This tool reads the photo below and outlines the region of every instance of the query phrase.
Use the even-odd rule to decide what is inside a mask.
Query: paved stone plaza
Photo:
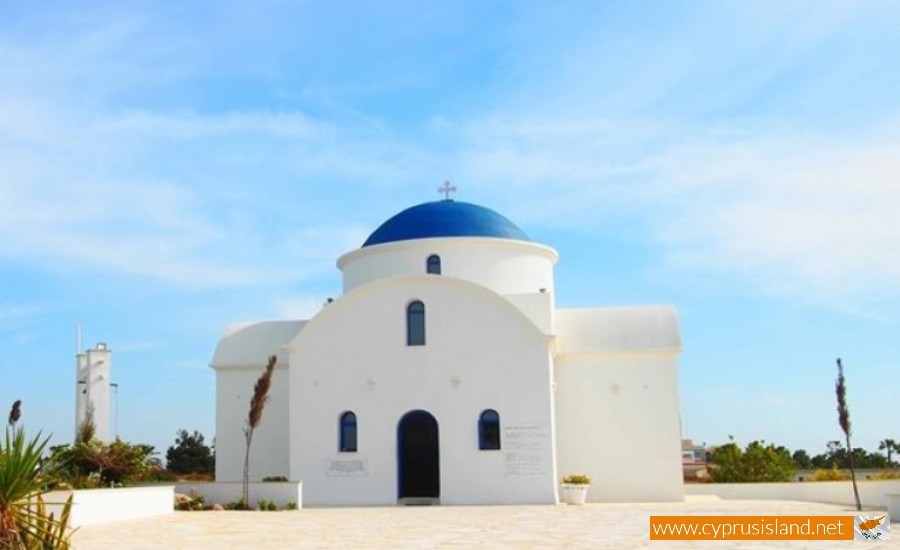
[[[515,506],[318,508],[287,512],[181,512],[157,518],[82,527],[73,538],[77,550],[139,549],[300,548],[440,548],[448,547],[525,548],[838,548],[844,549],[869,543],[850,541],[814,542],[791,542],[649,541],[649,515],[807,515],[854,514],[849,507],[814,503],[774,501],[720,501],[713,498],[693,497],[686,503],[658,504],[593,504],[582,506]],[[895,532],[891,542],[873,542],[879,549],[900,548],[900,524],[893,522]]]

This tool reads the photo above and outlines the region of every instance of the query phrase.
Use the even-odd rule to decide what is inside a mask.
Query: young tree
[[[259,424],[261,420],[265,404],[268,398],[268,393],[271,386],[271,380],[276,362],[276,356],[273,355],[269,357],[265,370],[256,382],[246,425],[244,431],[246,446],[245,458],[243,472],[243,481],[241,505],[245,509],[249,509],[249,469],[250,451],[254,430]]]
[[[889,467],[889,463],[884,455],[874,452],[869,452],[862,448],[857,447],[853,449],[853,462],[856,467],[878,469]]]
[[[175,445],[169,447],[166,453],[167,470],[179,474],[190,474],[194,473],[209,474],[214,471],[215,458],[209,446],[205,444],[203,435],[197,429],[192,434],[183,429],[178,431]]]
[[[848,453],[849,465],[850,469],[855,501],[857,510],[861,512],[861,506],[856,479],[851,442],[851,426],[848,407],[846,401],[846,389],[842,363],[839,357],[837,361],[838,376],[835,385],[835,389],[837,400],[837,409],[839,417],[839,424],[845,435],[847,449],[852,451]]]
[[[798,449],[792,454],[792,459],[796,467],[804,470],[811,469],[813,465],[812,459],[804,449]]]
[[[777,446],[758,441],[753,441],[747,445],[746,450],[742,451],[738,445],[732,442],[717,448],[713,454],[714,467],[710,471],[710,475],[715,482],[757,482],[789,481],[795,472],[795,466],[789,451],[782,446]]]
[[[833,463],[831,459],[824,453],[820,453],[812,457],[811,462],[813,468],[820,469],[824,469],[831,468]]]
[[[50,454],[47,463],[61,479],[75,488],[115,487],[152,479],[162,469],[151,445],[126,443],[117,437],[114,441],[107,443],[96,438],[96,428],[93,405],[88,403],[85,418],[77,425],[74,443],[49,447]]]
[[[76,445],[80,443],[86,444],[91,442],[96,437],[96,426],[94,418],[94,409],[93,404],[89,402],[87,406],[85,418],[82,422],[78,424],[76,432],[75,441]]]
[[[887,459],[889,467],[893,466],[892,456],[892,452],[897,451],[900,447],[896,441],[892,439],[883,439],[879,444],[878,450],[886,451]]]
[[[114,442],[105,443],[98,440],[80,441],[71,446],[67,444],[51,447],[48,462],[58,475],[75,488],[113,487],[131,484],[153,478],[161,468],[154,456],[154,447],[146,444],[130,444],[117,438]]]
[[[709,473],[714,482],[720,483],[739,482],[743,481],[742,462],[743,454],[741,448],[733,441],[715,448],[712,454],[712,462],[715,466],[710,469]]]

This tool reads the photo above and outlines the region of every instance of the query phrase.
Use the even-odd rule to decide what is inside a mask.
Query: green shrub
[[[257,511],[277,511],[278,509],[277,505],[274,501],[262,499],[257,500]]]
[[[565,476],[562,480],[562,483],[566,484],[585,485],[590,485],[592,480],[588,475],[584,474],[573,474]]]
[[[815,473],[812,477],[812,481],[842,481],[851,479],[849,473],[839,469],[834,465],[830,470],[822,469],[817,469]]]
[[[285,476],[269,476],[262,478],[262,482],[287,482],[288,478]]]
[[[197,429],[192,434],[183,429],[178,431],[175,445],[168,448],[166,454],[167,471],[177,474],[202,474],[211,476],[215,469],[215,459],[212,449],[205,444],[203,435]]]
[[[753,441],[743,450],[733,442],[716,448],[712,456],[713,464],[709,472],[713,481],[719,483],[789,481],[793,476],[796,470],[793,459],[787,449],[759,441]]]
[[[75,488],[119,487],[142,481],[149,481],[164,475],[161,467],[151,457],[154,453],[154,448],[149,445],[127,443],[118,438],[110,443],[104,443],[96,439],[52,447],[49,463],[59,478]]]

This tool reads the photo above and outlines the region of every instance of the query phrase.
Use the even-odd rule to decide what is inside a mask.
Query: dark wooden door
[[[408,413],[401,418],[398,427],[398,498],[439,498],[440,491],[439,443],[438,422],[429,412],[417,410]]]

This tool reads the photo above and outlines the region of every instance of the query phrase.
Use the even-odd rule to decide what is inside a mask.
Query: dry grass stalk
[[[835,390],[838,404],[837,409],[839,416],[839,424],[845,435],[852,483],[857,510],[861,512],[861,504],[855,474],[855,470],[853,456],[853,450],[850,439],[851,431],[851,426],[848,407],[846,401],[846,389],[842,363],[840,358],[837,359],[838,377],[835,384]]]
[[[13,404],[10,411],[8,419],[8,423],[11,427],[20,419],[21,415],[21,400],[16,400]]]
[[[243,487],[241,503],[243,509],[249,509],[249,459],[253,433],[255,429],[261,421],[263,412],[271,385],[271,381],[277,359],[275,355],[269,357],[265,370],[255,384],[246,426],[244,429],[246,443],[246,447],[243,476]]]

